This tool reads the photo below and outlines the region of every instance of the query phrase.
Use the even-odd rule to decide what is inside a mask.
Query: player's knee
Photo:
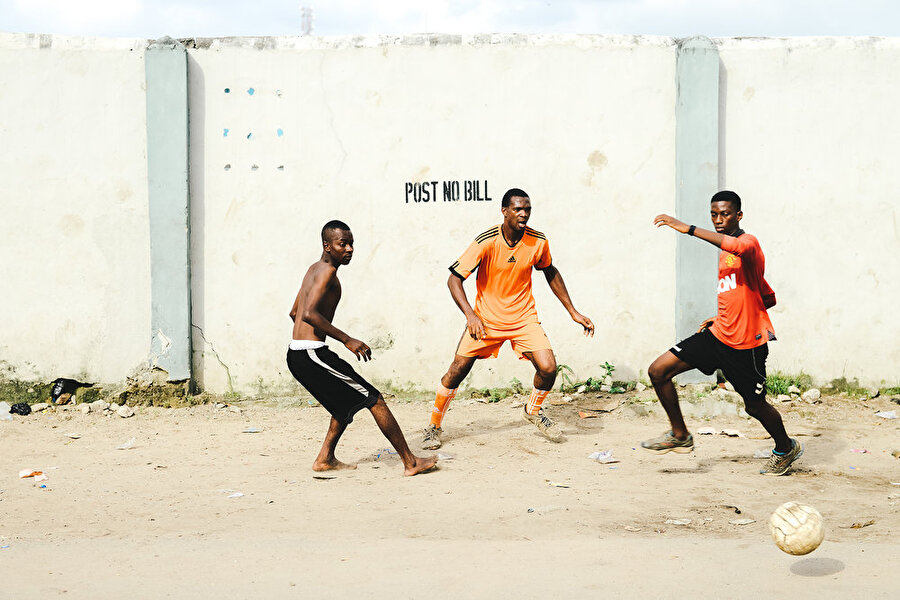
[[[660,364],[659,361],[655,361],[648,369],[648,376],[652,384],[656,385],[669,379],[667,371],[664,365]]]

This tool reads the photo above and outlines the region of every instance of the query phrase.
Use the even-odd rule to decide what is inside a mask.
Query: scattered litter
[[[13,418],[10,412],[11,407],[8,403],[4,402],[0,402],[0,420],[7,420],[11,421]]]
[[[314,475],[313,477],[314,479],[323,480],[329,480],[336,479],[336,476],[326,476]]]
[[[583,419],[592,418],[599,418],[601,414],[591,412],[581,411],[582,410],[578,411],[579,417]]]
[[[235,492],[226,497],[229,498],[237,498],[242,497],[245,495],[241,492]]]
[[[311,399],[307,401],[307,404],[312,407],[320,406],[319,405],[319,403],[315,400]]]
[[[560,483],[549,480],[544,480],[551,486],[561,488],[567,488],[571,487],[568,484]]]
[[[732,520],[729,521],[730,524],[735,525],[741,526],[750,524],[755,522],[755,519],[743,518],[742,519],[738,519]]]
[[[38,486],[39,488],[43,489],[47,489],[47,485],[46,484],[42,484]]]
[[[734,505],[723,504],[717,506],[721,508],[733,509],[736,515],[737,514],[741,514],[741,512],[740,508]]]
[[[242,433],[259,433],[261,430],[259,428],[253,427],[248,427],[243,430],[242,429]]]
[[[744,437],[744,435],[739,431],[735,429],[722,429],[721,434],[731,437]]]
[[[75,433],[69,433],[65,434],[65,436],[71,439],[79,439],[81,438],[81,434]]]
[[[436,457],[440,460],[453,460],[454,458],[453,456],[446,454],[442,453],[438,453]]]
[[[861,454],[870,453],[867,449],[853,448],[850,451],[854,453],[859,453]]]
[[[116,447],[117,450],[126,450],[134,448],[136,443],[136,439],[137,438],[133,437],[126,442]]]
[[[2,545],[4,546],[0,546],[0,549],[6,549],[10,548],[10,545]]]
[[[889,411],[882,411],[875,413],[875,416],[886,419],[897,419],[898,417],[895,410]]]
[[[624,526],[625,531],[634,532],[640,532],[641,528],[629,525]]]
[[[84,383],[76,380],[65,378],[58,378],[51,382],[53,386],[51,393],[51,399],[54,404],[63,405],[68,403],[76,392],[79,387],[93,387],[93,383]]]
[[[528,508],[527,511],[528,513],[532,513],[534,512],[534,508]]]
[[[768,459],[771,455],[771,451],[767,449],[756,449],[753,455],[753,458],[760,459]]]
[[[588,458],[596,461],[603,464],[618,463],[616,462],[620,462],[612,456],[613,450],[612,449],[605,451],[600,451],[592,453]]]
[[[379,460],[383,456],[388,457],[392,455],[397,455],[397,452],[388,448],[384,448],[376,451],[375,456],[375,461]]]
[[[676,525],[680,526],[689,525],[692,521],[689,519],[667,519],[664,524]]]
[[[8,411],[13,414],[18,414],[24,416],[30,415],[32,411],[31,407],[29,404],[22,402],[13,404]]]
[[[41,471],[29,469],[24,469],[19,472],[19,478],[26,478],[38,476],[44,473]]]
[[[713,435],[717,434],[717,430],[715,428],[711,427],[702,427],[697,430],[698,435]]]
[[[891,482],[890,481],[891,485],[900,486],[900,482]]]
[[[895,458],[900,458],[900,450],[895,450],[892,452],[892,456]]]
[[[42,473],[38,475],[33,476],[35,477],[32,479],[36,482],[45,481],[49,479],[47,475]]]
[[[854,466],[849,466],[849,469],[851,470],[855,470],[858,468]]]
[[[867,527],[875,524],[877,520],[871,519],[865,521],[859,522],[855,522],[849,526],[842,526],[842,528],[848,528],[859,529]]]

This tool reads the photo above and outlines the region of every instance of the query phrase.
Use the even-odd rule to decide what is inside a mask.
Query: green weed
[[[814,386],[811,376],[801,372],[795,375],[787,374],[777,371],[768,375],[766,379],[766,390],[768,394],[777,396],[782,394],[786,395],[791,386],[797,386],[802,392]]]

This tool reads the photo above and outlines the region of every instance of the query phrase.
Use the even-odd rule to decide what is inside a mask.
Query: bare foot
[[[415,457],[414,455],[414,464],[405,468],[404,475],[407,476],[412,476],[426,472],[436,468],[437,464],[437,456],[433,455],[427,458]]]
[[[336,470],[352,470],[357,469],[357,466],[344,463],[336,459],[332,459],[329,461],[322,461],[316,460],[311,469],[318,472]]]

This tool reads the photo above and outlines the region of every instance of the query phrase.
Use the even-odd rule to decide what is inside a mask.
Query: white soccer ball
[[[769,527],[776,545],[783,551],[792,555],[805,555],[816,549],[824,539],[825,530],[822,515],[814,508],[794,502],[788,502],[775,509],[769,520]]]

